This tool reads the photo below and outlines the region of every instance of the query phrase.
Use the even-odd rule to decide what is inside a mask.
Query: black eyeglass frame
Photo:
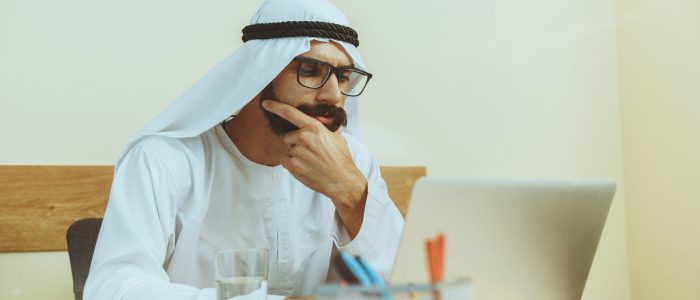
[[[362,94],[368,83],[371,79],[373,75],[370,73],[360,69],[356,68],[353,66],[335,67],[329,63],[311,58],[301,57],[296,57],[292,59],[292,60],[298,63],[297,68],[297,82],[302,86],[312,89],[318,89],[324,86],[330,77],[331,74],[335,74],[337,79],[339,73],[346,70],[351,70],[360,74],[367,76],[367,79],[362,88],[356,95],[347,94],[341,90],[341,94],[351,97],[356,97]],[[303,84],[300,79],[300,75],[302,63],[308,61],[316,63],[322,64],[328,66],[330,71],[325,75],[325,77],[320,84],[316,87],[311,87]]]

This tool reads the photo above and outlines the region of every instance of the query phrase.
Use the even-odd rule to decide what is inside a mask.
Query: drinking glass
[[[223,249],[215,252],[214,264],[216,285],[217,300],[228,300],[235,297],[246,296],[241,299],[261,300],[265,300],[267,295],[268,263],[268,249]]]

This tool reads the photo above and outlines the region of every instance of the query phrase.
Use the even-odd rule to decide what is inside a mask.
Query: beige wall
[[[618,9],[622,116],[624,132],[624,151],[628,222],[628,231],[632,294],[634,299],[664,299],[693,300],[700,299],[700,195],[698,188],[700,181],[700,58],[700,1],[693,0],[620,0]]]
[[[436,1],[335,1],[347,13],[362,37],[360,48],[371,71],[376,75],[362,100],[365,139],[383,165],[426,165],[431,175],[475,177],[611,178],[623,184],[618,91],[618,58],[614,2],[602,0],[560,1],[556,0]],[[23,1],[0,0],[0,127],[1,133],[0,164],[108,164],[114,161],[125,141],[169,102],[240,44],[240,30],[254,11],[257,3],[237,1],[174,2],[170,1]],[[27,254],[0,254],[0,299],[70,299],[70,274],[65,253],[35,253]],[[629,299],[624,201],[622,190],[616,196],[585,293],[584,299]],[[15,276],[20,269],[32,276]]]

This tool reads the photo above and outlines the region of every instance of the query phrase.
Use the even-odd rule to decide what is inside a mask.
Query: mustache
[[[318,104],[302,104],[295,107],[300,111],[311,117],[327,117],[334,121],[330,124],[324,126],[328,129],[333,132],[337,131],[341,126],[346,126],[348,121],[346,112],[342,107],[338,107],[327,103],[320,103]],[[283,135],[292,131],[299,130],[297,126],[273,113],[266,110],[261,107],[261,108],[269,124],[271,130],[278,135]],[[270,83],[261,93],[261,106],[262,104],[262,99],[279,101],[277,96]]]
[[[310,117],[326,117],[334,120],[329,124],[324,124],[327,129],[333,132],[337,131],[341,127],[346,126],[348,121],[346,112],[343,108],[334,106],[333,105],[323,104],[311,105],[305,104],[295,107],[299,110]],[[277,115],[261,108],[269,123],[271,130],[278,135],[283,135],[292,131],[299,130],[297,126]]]
[[[330,118],[334,121],[332,123],[325,125],[328,130],[335,132],[341,127],[347,125],[347,113],[342,107],[338,107],[333,105],[320,103],[322,104],[311,105],[309,104],[303,104],[296,107],[300,111],[311,117],[325,117]],[[298,127],[285,120],[284,121],[288,123],[287,130],[291,131],[300,129]]]
[[[299,110],[309,116],[314,117],[326,117],[328,118],[344,120],[342,125],[346,125],[347,119],[347,114],[343,108],[328,104],[322,104],[324,103],[315,105],[303,104],[296,107]]]

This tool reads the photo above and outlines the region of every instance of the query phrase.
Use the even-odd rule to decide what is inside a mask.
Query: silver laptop
[[[440,232],[446,235],[445,256],[445,281],[461,278],[471,278],[476,300],[505,299],[580,299],[608,213],[616,186],[612,181],[587,180],[576,181],[514,180],[476,180],[433,178],[421,178],[414,186],[404,228],[391,279],[392,284],[429,281],[424,241]]]

